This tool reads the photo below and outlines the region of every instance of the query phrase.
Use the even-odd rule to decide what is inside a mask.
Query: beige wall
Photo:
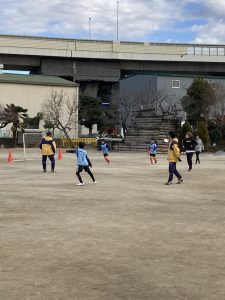
[[[29,117],[34,117],[37,113],[41,111],[41,106],[43,102],[47,99],[52,89],[59,92],[63,90],[65,94],[69,96],[73,99],[76,99],[76,103],[78,104],[78,87],[68,87],[37,85],[22,84],[4,83],[0,83],[0,103],[5,104],[9,104],[13,103],[14,104],[22,107],[28,109],[28,113]],[[77,121],[72,130],[71,129],[70,135],[73,137],[77,136]],[[10,130],[9,126],[6,130]],[[59,131],[57,134],[59,135]],[[78,111],[77,114],[78,117]],[[42,129],[44,128],[39,128]]]

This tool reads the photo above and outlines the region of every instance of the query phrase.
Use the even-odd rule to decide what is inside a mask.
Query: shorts
[[[156,157],[156,154],[151,154],[150,152],[150,156],[155,157]]]
[[[108,153],[104,153],[104,155],[103,153],[104,157],[108,156]]]
[[[89,166],[85,166],[79,165],[77,171],[78,172],[80,173],[81,172],[84,170],[85,172],[89,172],[90,170]]]

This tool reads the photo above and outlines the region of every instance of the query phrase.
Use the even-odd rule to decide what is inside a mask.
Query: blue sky
[[[119,40],[126,41],[159,42],[202,43],[225,43],[225,0],[183,0],[119,0]],[[117,25],[117,0],[52,0],[22,0],[18,1],[14,0],[0,0],[1,8],[0,34],[28,35],[54,37],[74,38],[89,39],[89,18],[91,18],[90,26],[92,39],[112,40],[116,40]]]

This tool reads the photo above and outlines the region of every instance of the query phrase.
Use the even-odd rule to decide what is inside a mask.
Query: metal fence
[[[82,142],[86,144],[87,145],[97,146],[97,139],[95,138],[72,138],[71,140],[73,144],[74,145],[76,146],[80,143],[78,142]],[[61,139],[62,147],[70,147],[70,145],[67,139],[65,138],[63,138]]]

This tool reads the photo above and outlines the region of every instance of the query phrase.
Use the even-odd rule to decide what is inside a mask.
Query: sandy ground
[[[0,273],[0,300],[31,300],[35,299],[64,300],[115,300],[124,299],[135,300],[214,299],[225,300],[225,156],[202,155],[202,162],[188,174],[185,156],[179,167],[185,181],[180,185],[174,184],[170,186],[163,185],[167,179],[167,165],[166,156],[158,155],[158,165],[149,165],[147,156],[143,153],[111,153],[113,164],[108,168],[99,152],[91,151],[90,156],[93,163],[93,172],[99,184],[94,186],[87,174],[82,174],[86,184],[82,187],[76,186],[75,167],[73,154],[63,154],[63,161],[57,161],[56,173],[42,173],[39,160],[7,164],[7,150],[0,150],[0,157]],[[21,151],[13,150],[14,159],[23,157]],[[31,150],[27,157],[39,158],[39,153]]]

